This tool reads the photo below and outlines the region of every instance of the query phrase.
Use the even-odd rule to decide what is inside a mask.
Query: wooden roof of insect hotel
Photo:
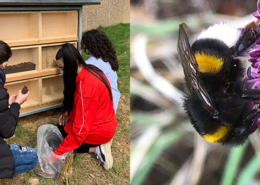
[[[100,0],[54,0],[56,1],[50,0],[1,0],[0,3],[0,5],[78,5],[95,4],[100,4]]]

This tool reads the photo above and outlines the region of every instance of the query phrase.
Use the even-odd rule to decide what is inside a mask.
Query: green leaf
[[[132,125],[136,124],[141,125],[145,125],[149,126],[156,125],[160,127],[167,125],[173,121],[176,117],[176,115],[172,113],[175,111],[172,109],[161,112],[148,112],[148,113],[143,111],[135,112],[132,111],[131,115],[130,113],[130,124]]]
[[[228,163],[226,165],[225,170],[223,174],[225,176],[223,176],[221,181],[221,185],[232,185],[234,179],[237,172],[237,170],[241,162],[241,159],[243,155],[248,144],[248,142],[242,146],[233,148],[232,149],[229,154],[228,161]]]
[[[251,183],[253,179],[259,171],[260,169],[260,153],[259,153],[253,157],[247,164],[245,168],[240,174],[239,176],[237,185],[245,185],[250,184],[250,181]]]
[[[161,35],[159,36],[165,35],[171,33],[175,33],[179,30],[179,26],[180,22],[178,21],[174,21],[170,20],[172,21],[162,21],[153,25],[148,26],[138,25],[131,24],[131,33],[141,33],[152,36],[157,35]]]
[[[150,36],[157,36],[162,37],[163,35],[167,35],[177,33],[179,29],[179,24],[180,24],[184,22],[191,28],[200,27],[198,26],[202,25],[203,21],[200,15],[190,15],[183,18],[178,18],[163,20],[149,25],[145,25],[131,24],[131,34],[135,34],[140,33]]]

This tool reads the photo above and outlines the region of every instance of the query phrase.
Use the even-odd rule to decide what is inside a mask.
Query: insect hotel
[[[82,5],[91,4],[100,4],[100,0],[14,0],[0,0],[0,22],[1,28],[0,35],[0,39],[7,43],[11,47],[13,55],[9,60],[6,70],[6,82],[5,87],[10,95],[17,94],[25,84],[30,91],[29,99],[21,106],[20,117],[59,107],[60,107],[63,100],[63,77],[60,70],[56,65],[54,61],[57,52],[63,43],[68,42],[72,44],[80,50],[80,41],[82,33]]]

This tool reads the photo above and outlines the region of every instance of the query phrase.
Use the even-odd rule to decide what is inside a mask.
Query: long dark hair
[[[58,53],[57,51],[56,60],[61,60],[62,58],[64,65],[63,72],[64,72],[63,76],[64,82],[64,89],[63,93],[64,95],[63,108],[63,112],[67,111],[71,112],[72,109],[74,104],[74,95],[76,88],[76,80],[78,68],[78,66],[83,66],[91,73],[103,82],[106,86],[109,92],[110,96],[110,100],[112,100],[112,95],[110,87],[107,81],[102,74],[104,73],[93,65],[87,65],[76,48],[72,45],[68,43],[64,43],[66,44],[63,44],[61,49],[59,49]]]
[[[109,62],[111,66],[112,70],[117,71],[119,67],[118,61],[117,59],[116,52],[112,43],[108,37],[103,31],[97,29],[93,29],[84,33],[83,38],[82,36],[81,46],[85,53],[85,49],[88,49],[91,54],[92,55],[96,58],[100,58],[105,62]]]

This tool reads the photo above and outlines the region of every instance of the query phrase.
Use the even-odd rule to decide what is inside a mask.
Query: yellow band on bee
[[[229,127],[224,126],[220,126],[216,132],[212,134],[210,134],[202,135],[202,136],[206,141],[214,143],[217,143],[226,137],[230,129]]]
[[[218,73],[222,68],[224,62],[222,58],[219,58],[215,56],[203,53],[196,53],[195,56],[196,59],[199,67],[199,71],[202,73]]]

